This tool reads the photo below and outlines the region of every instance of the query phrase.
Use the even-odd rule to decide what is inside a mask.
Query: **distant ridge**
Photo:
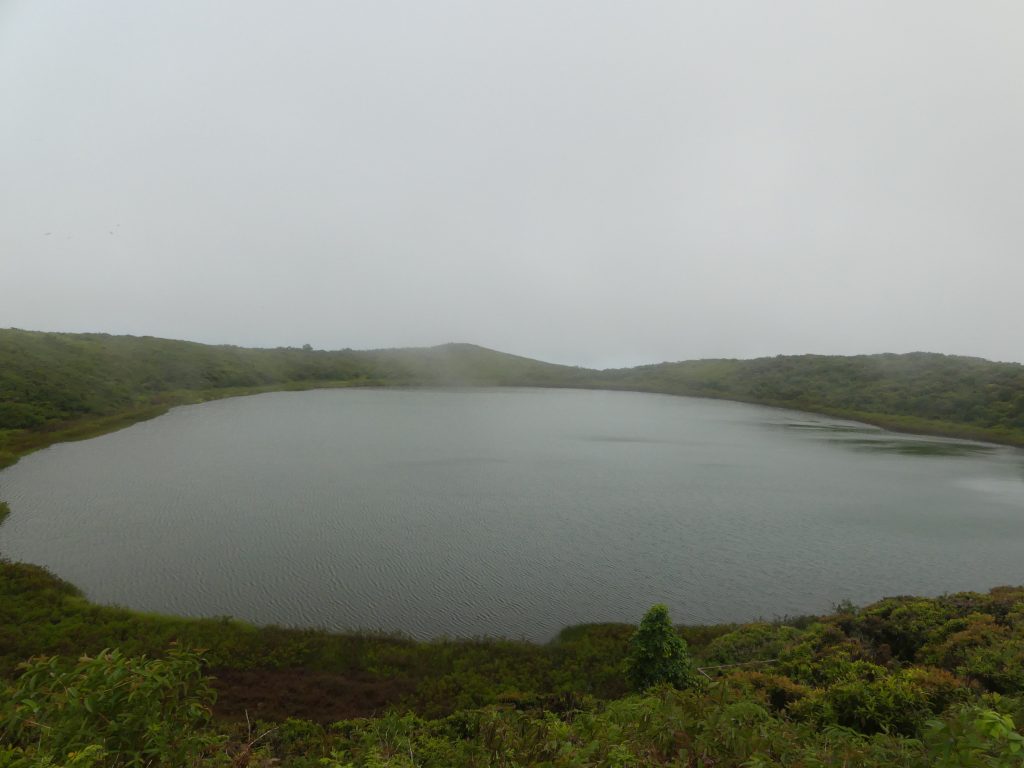
[[[980,358],[917,352],[850,356],[799,355],[741,360],[718,359],[668,363],[601,372],[601,382],[606,387],[725,399],[811,411],[875,424],[895,430],[975,439],[1024,446],[1024,364],[991,362]]]
[[[929,353],[861,355],[850,357],[813,355],[785,356],[749,360],[717,359],[664,363],[604,371],[547,363],[466,343],[450,343],[428,348],[328,351],[293,348],[256,349],[145,337],[36,332],[8,328],[0,331],[0,466],[32,450],[62,440],[85,438],[155,416],[175,405],[273,390],[363,386],[518,386],[617,389],[735,400],[823,413],[863,421],[898,430],[969,438],[1024,446],[1024,365]]]

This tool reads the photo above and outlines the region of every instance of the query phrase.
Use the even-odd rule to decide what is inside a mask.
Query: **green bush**
[[[928,719],[944,711],[952,702],[965,700],[967,692],[954,677],[940,670],[913,668],[890,674],[878,666],[870,671],[862,663],[861,673],[827,687],[815,690],[805,698],[794,700],[788,710],[796,718],[810,721],[819,725],[839,725],[865,734],[882,733],[896,733],[906,736],[915,736]]]
[[[692,662],[685,642],[674,629],[669,618],[667,607],[658,603],[648,610],[630,643],[630,649],[626,661],[626,676],[633,688],[641,692],[657,684],[666,683],[677,688],[687,688],[695,682]]]
[[[1013,694],[1024,692],[1024,637],[1016,636],[1003,642],[995,642],[970,649],[966,654],[963,664],[958,667],[958,672],[982,685],[989,690],[1000,693]]]

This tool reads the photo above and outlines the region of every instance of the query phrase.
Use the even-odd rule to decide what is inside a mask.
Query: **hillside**
[[[0,466],[13,462],[19,455],[54,442],[87,437],[161,414],[171,406],[270,390],[346,386],[525,386],[623,389],[735,400],[818,412],[860,420],[897,430],[972,438],[1024,446],[1024,369],[1022,365],[924,353],[846,357],[809,355],[741,360],[699,360],[602,371],[546,363],[469,344],[448,344],[430,348],[326,351],[294,348],[253,349],[144,337],[32,332],[0,329]]]
[[[1024,446],[1024,365],[929,353],[850,356],[782,356],[749,360],[705,360],[669,363],[601,372],[599,381],[606,387],[735,400],[829,414],[864,421],[896,430],[972,438]]]
[[[397,384],[461,386],[550,386],[559,387],[584,385],[592,379],[593,372],[580,368],[548,363],[492,350],[472,344],[453,343],[427,348],[411,348],[363,352],[372,362],[379,378],[385,382]]]
[[[295,348],[253,349],[144,337],[31,332],[11,329],[0,330],[0,466],[35,448],[63,440],[87,437],[162,413],[172,406],[216,398],[271,390],[337,386],[565,386],[582,379],[582,370],[544,363],[467,344],[451,344],[425,349],[319,351]]]

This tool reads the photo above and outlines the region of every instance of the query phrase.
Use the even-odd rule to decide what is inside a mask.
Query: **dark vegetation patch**
[[[386,713],[388,709],[398,707],[416,688],[408,678],[375,676],[365,672],[343,674],[304,669],[246,669],[214,668],[209,670],[217,696],[213,712],[221,719],[236,722],[244,721],[246,717],[267,721],[297,718],[324,724],[346,719],[372,717]]]

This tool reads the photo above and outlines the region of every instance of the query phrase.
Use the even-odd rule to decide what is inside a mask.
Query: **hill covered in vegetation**
[[[728,399],[822,413],[868,422],[896,430],[973,438],[1024,446],[1024,365],[929,353],[850,356],[782,356],[749,360],[706,360],[670,363],[602,372],[600,378],[604,386],[694,396]]]
[[[216,398],[274,390],[348,386],[523,386],[621,389],[727,399],[819,412],[864,421],[897,430],[972,438],[1024,446],[1024,365],[925,353],[847,357],[806,355],[745,360],[702,360],[601,371],[546,363],[463,343],[413,349],[321,351],[304,348],[250,349],[144,337],[32,332],[0,329],[0,467],[29,451],[57,441],[91,436],[160,414],[173,406]]]
[[[275,390],[346,386],[569,386],[583,381],[585,370],[549,364],[466,344],[449,344],[427,349],[355,350],[325,351],[298,348],[250,349],[144,337],[32,332],[10,329],[0,331],[0,467],[33,449],[58,441],[92,436],[165,412],[169,407],[223,397]]]
[[[226,619],[199,620],[145,614],[89,604],[75,588],[35,566],[0,563],[0,689],[0,766],[242,765],[299,767],[604,766],[1018,766],[1024,764],[1024,737],[1016,726],[1024,717],[1024,587],[934,598],[893,597],[863,608],[842,605],[831,615],[737,625],[676,627],[693,667],[677,688],[629,675],[635,627],[621,624],[573,626],[545,645],[497,640],[415,642],[400,637],[255,627]]]

